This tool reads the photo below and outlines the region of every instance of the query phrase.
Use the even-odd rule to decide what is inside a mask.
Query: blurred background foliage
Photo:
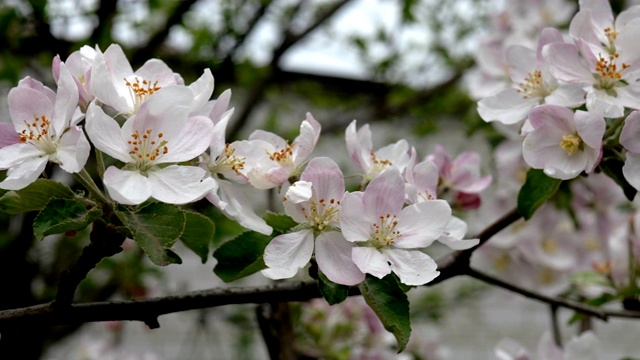
[[[323,134],[334,133],[340,138],[349,122],[357,118],[361,123],[384,122],[416,136],[437,132],[443,120],[465,129],[468,136],[479,131],[495,145],[502,137],[478,118],[473,101],[461,86],[464,73],[475,64],[473,54],[479,37],[487,31],[488,14],[501,2],[488,0],[406,0],[402,1],[294,0],[5,0],[0,3],[0,94],[6,99],[6,93],[24,76],[31,76],[52,87],[51,60],[57,54],[63,59],[83,45],[97,46],[104,51],[114,41],[122,45],[135,70],[150,58],[160,58],[189,83],[196,79],[205,68],[210,68],[217,82],[214,97],[230,87],[235,112],[227,132],[228,140],[242,138],[258,127],[286,136],[295,134],[305,112],[311,111],[323,126]],[[0,216],[0,272],[2,276],[0,309],[18,308],[49,301],[54,297],[59,273],[71,266],[87,241],[84,233],[72,234],[39,244],[35,243],[31,226],[34,214]],[[78,289],[76,301],[100,301],[115,297],[130,298],[147,294],[145,280],[161,277],[158,269],[148,266],[134,245],[115,257],[104,261]],[[38,359],[49,344],[75,331],[77,327],[34,330],[27,334],[3,334],[0,344],[0,354],[20,354],[21,359]],[[452,299],[433,293],[422,298],[415,310],[416,315],[434,321],[442,317],[445,303],[476,297],[479,289],[464,287]],[[323,46],[352,60],[355,74],[331,67],[323,68],[313,56],[323,51]],[[381,7],[369,18],[352,18],[367,31],[354,31],[358,26],[343,27],[351,20],[342,15],[358,3],[362,7]],[[240,230],[214,210],[208,210],[217,222],[216,243]],[[294,58],[305,52],[315,67],[291,66]],[[2,121],[9,121],[6,101],[1,100]],[[624,1],[613,1],[614,12],[624,7]],[[384,135],[395,141],[401,133]]]

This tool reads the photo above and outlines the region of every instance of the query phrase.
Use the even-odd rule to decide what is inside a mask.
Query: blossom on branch
[[[177,204],[187,203],[200,199],[216,185],[213,179],[205,177],[206,171],[200,167],[175,164],[196,158],[202,154],[210,144],[213,128],[211,120],[203,116],[188,117],[194,94],[188,88],[176,86],[162,89],[149,98],[140,108],[137,114],[129,118],[121,128],[116,121],[105,113],[94,101],[87,110],[86,129],[90,139],[96,148],[116,159],[125,163],[125,167],[110,166],[105,172],[103,182],[110,196],[119,203],[133,205],[140,204],[151,197],[166,203]]]
[[[59,164],[62,169],[70,173],[76,173],[82,170],[89,156],[90,146],[81,128],[77,124],[83,117],[76,111],[78,103],[78,91],[73,79],[65,65],[61,63],[57,94],[40,82],[28,77],[20,81],[19,85],[10,91],[8,97],[10,115],[13,123],[13,130],[9,126],[0,128],[6,146],[0,149],[0,169],[8,169],[7,178],[0,183],[0,188],[12,190],[20,190],[33,182],[42,174],[48,161]],[[18,140],[11,144],[11,139]]]

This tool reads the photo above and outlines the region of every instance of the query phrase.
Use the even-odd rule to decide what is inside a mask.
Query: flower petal
[[[246,228],[260,233],[265,235],[269,235],[272,233],[272,229],[264,220],[255,214],[251,202],[246,198],[239,185],[233,183],[225,180],[218,180],[220,200],[228,204],[222,210],[225,215],[235,220],[241,225]]]
[[[379,251],[371,247],[354,247],[351,254],[353,262],[354,262],[361,272],[370,274],[380,279],[392,272],[385,256]]]
[[[398,216],[398,224],[396,229],[402,234],[393,244],[394,247],[403,248],[422,248],[428,246],[440,236],[451,218],[451,209],[448,203],[443,200],[431,200],[408,206],[402,210]]]
[[[371,236],[372,228],[372,224],[376,223],[375,219],[370,217],[365,210],[362,200],[363,192],[358,192],[354,193],[346,193],[343,198],[340,215],[340,227],[345,238],[349,241],[354,242],[367,241]]]
[[[121,204],[130,205],[137,205],[147,200],[151,195],[151,188],[149,185],[149,179],[136,171],[131,171],[121,170],[112,165],[106,171],[103,179],[103,183],[110,197],[115,201]]]
[[[368,213],[376,217],[383,216],[387,214],[398,214],[404,204],[405,193],[404,192],[404,181],[397,168],[392,168],[384,172],[370,182],[365,191],[363,197],[364,210]]]
[[[133,161],[128,151],[127,144],[123,138],[121,129],[117,122],[112,118],[104,113],[101,107],[92,102],[87,111],[85,128],[88,136],[95,147],[114,158],[127,163]]]
[[[37,157],[28,159],[9,169],[7,176],[0,184],[0,188],[8,190],[19,190],[24,188],[35,181],[40,176],[44,170],[48,161],[47,157]]]
[[[280,279],[293,277],[297,273],[299,269],[307,265],[311,258],[314,246],[314,239],[312,230],[303,230],[301,231],[280,235],[271,240],[265,249],[263,258],[265,263],[269,268],[261,271],[264,275],[272,279]]]
[[[391,264],[389,265],[393,271],[399,278],[402,283],[413,286],[426,284],[436,278],[439,274],[436,263],[432,258],[418,250],[388,249],[381,250]]]
[[[155,171],[148,171],[148,177],[149,179],[148,184],[150,188],[152,197],[162,202],[173,204],[186,204],[202,198],[217,185],[215,180],[210,177],[205,177],[206,171],[200,167],[172,165]]]
[[[330,231],[320,233],[317,238],[315,248],[316,260],[321,271],[332,281],[336,283],[350,286],[355,285],[363,281],[365,276],[354,263],[351,256],[354,244],[347,241],[338,231]]]
[[[61,137],[56,155],[59,164],[62,169],[70,173],[77,173],[84,168],[90,154],[91,147],[80,126],[73,126]]]

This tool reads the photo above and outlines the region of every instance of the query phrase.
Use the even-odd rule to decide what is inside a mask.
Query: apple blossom
[[[387,169],[393,167],[397,168],[400,172],[404,171],[405,167],[409,165],[411,159],[410,148],[406,140],[402,139],[393,144],[387,145],[373,152],[372,135],[368,123],[356,131],[356,119],[350,123],[346,130],[345,136],[347,149],[351,159],[357,167],[363,171],[363,183],[367,183]]]
[[[249,137],[249,141],[253,142],[250,146],[254,150],[247,156],[255,160],[254,164],[248,173],[248,180],[255,187],[259,189],[267,189],[282,185],[292,177],[298,176],[307,162],[317,143],[321,130],[321,126],[310,113],[306,113],[306,119],[300,124],[300,133],[291,144],[276,134],[261,130],[254,131]]]
[[[528,165],[536,169],[543,169],[548,176],[564,180],[574,178],[584,171],[589,173],[597,166],[600,160],[602,148],[602,139],[605,129],[605,122],[602,116],[590,112],[578,111],[574,112],[566,108],[553,105],[541,105],[530,112],[530,120],[534,130],[527,135],[523,144],[523,156]]]
[[[290,186],[284,198],[285,213],[300,224],[294,228],[293,232],[277,236],[267,245],[263,258],[268,268],[261,272],[266,276],[273,279],[289,278],[310,261],[315,246],[316,260],[319,268],[331,281],[346,285],[354,285],[363,281],[365,276],[353,262],[350,255],[354,244],[345,240],[338,229],[338,220],[341,209],[341,200],[344,194],[344,178],[337,164],[329,158],[322,157],[311,160],[298,181]]]
[[[79,96],[79,105],[84,110],[94,98],[93,94],[91,92],[90,87],[91,71],[95,57],[97,53],[95,49],[88,46],[82,46],[79,50],[70,54],[64,63],[71,74],[78,88]],[[57,82],[59,78],[61,60],[60,56],[56,55],[53,60],[52,65],[52,72]]]
[[[435,261],[421,250],[441,236],[451,216],[451,209],[444,200],[431,200],[403,207],[405,200],[404,183],[398,169],[392,167],[371,181],[364,192],[346,193],[343,199],[340,223],[342,233],[348,241],[354,242],[357,246],[352,249],[352,260],[362,272],[381,278],[393,272],[397,275],[402,283],[409,285],[421,285],[429,282],[439,275]]]
[[[640,143],[639,139],[640,133],[640,112],[634,110],[625,120],[620,136],[620,143],[627,150],[626,155],[625,163],[622,169],[625,179],[636,189],[640,189]]]
[[[205,177],[206,171],[200,167],[179,165],[177,163],[191,160],[201,155],[210,144],[213,128],[211,120],[202,116],[187,117],[193,100],[193,94],[187,87],[166,87],[152,95],[140,108],[137,114],[129,118],[120,129],[118,123],[93,102],[88,108],[86,122],[86,130],[95,147],[114,158],[125,163],[124,167],[120,169],[111,165],[105,172],[103,182],[110,196],[119,203],[133,205],[140,204],[151,197],[163,202],[175,204],[182,204],[191,202],[201,198],[215,186],[215,180]]]
[[[34,79],[26,78],[10,91],[8,97],[10,115],[14,128],[13,133],[18,135],[18,142],[10,143],[15,137],[8,126],[0,128],[6,146],[0,149],[0,169],[8,169],[8,177],[0,183],[0,188],[12,190],[22,189],[37,179],[44,170],[48,161],[59,164],[62,169],[70,173],[76,173],[82,170],[89,156],[90,146],[81,128],[75,124],[81,119],[76,112],[78,101],[78,90],[70,73],[64,64],[61,64],[57,93],[53,91]]]
[[[560,83],[551,75],[548,65],[542,56],[542,50],[545,45],[552,43],[564,43],[562,35],[558,30],[551,28],[545,28],[540,35],[536,51],[520,45],[512,45],[507,51],[506,60],[510,75],[514,86],[503,90],[484,98],[478,102],[478,112],[485,121],[497,121],[508,125],[518,123],[526,119],[529,111],[534,107],[543,103],[558,105],[573,108],[584,104],[585,92],[580,85]]]

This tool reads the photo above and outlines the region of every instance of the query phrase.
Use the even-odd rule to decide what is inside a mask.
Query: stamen
[[[560,143],[560,147],[562,147],[567,153],[570,156],[574,155],[578,150],[583,150],[584,146],[582,140],[578,135],[574,134],[571,134],[562,136],[562,140]]]

